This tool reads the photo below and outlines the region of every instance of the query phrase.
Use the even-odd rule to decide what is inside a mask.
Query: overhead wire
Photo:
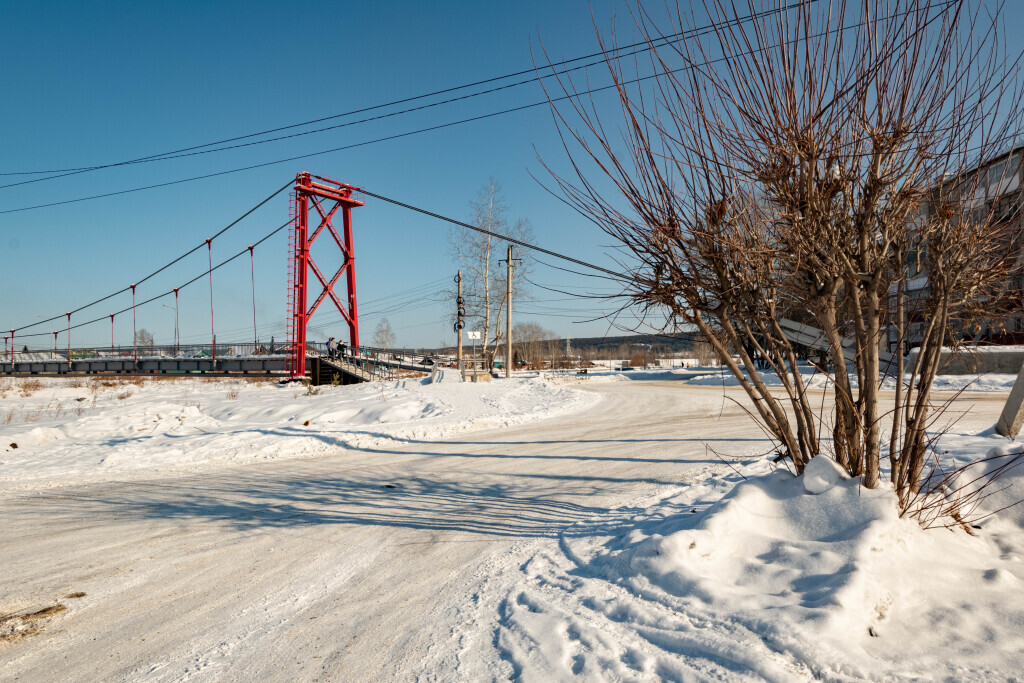
[[[609,85],[577,91],[559,97],[549,98],[532,103],[483,114],[354,143],[288,157],[180,179],[112,192],[10,209],[0,210],[0,215],[27,211],[99,199],[217,177],[338,152],[443,129],[548,105],[565,100],[577,99],[583,95],[594,94],[620,88],[621,86],[635,84],[662,76],[663,72],[657,72],[650,75],[620,81]],[[726,60],[726,58],[705,61],[702,65],[692,64],[670,70],[663,73],[673,73],[687,69],[710,65]],[[851,29],[864,24],[860,22],[829,31],[822,34]]]
[[[610,85],[582,90],[533,103],[484,114],[355,143],[255,164],[159,183],[111,192],[11,209],[0,210],[1,215],[88,201],[165,187],[232,174],[357,148],[487,119],[572,99],[578,99],[583,95],[594,94],[646,81],[663,75],[701,66],[706,66],[728,60],[726,57],[706,61],[700,65],[689,65],[632,79],[627,79]],[[859,22],[811,36],[817,37],[862,26],[867,22]],[[1019,134],[1015,133],[989,142],[989,146],[1020,138]],[[984,149],[983,145],[965,150],[969,152]],[[950,0],[944,5],[950,5],[955,0]]]
[[[674,33],[561,61],[556,64],[535,65],[531,68],[477,81],[306,121],[165,152],[112,163],[72,168],[37,171],[0,172],[0,176],[58,174],[45,178],[0,185],[0,189],[114,167],[190,156],[190,152],[197,154],[226,150],[321,132],[407,113],[467,99],[526,84],[534,83],[538,80],[591,67],[600,64],[613,55],[619,58],[639,54],[655,48],[706,34],[713,30],[782,12],[800,6],[799,1],[773,9]],[[469,94],[360,120],[275,138],[199,152],[195,151],[336,119],[398,105],[521,76],[532,73],[531,78]],[[568,64],[600,58],[587,64],[566,68]],[[544,70],[551,70],[548,74],[539,74]]]

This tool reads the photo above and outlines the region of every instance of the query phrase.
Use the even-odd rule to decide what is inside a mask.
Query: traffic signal
[[[457,300],[458,311],[457,309],[457,320],[454,327],[454,331],[458,333],[465,327],[464,316],[465,318],[464,298],[458,295]]]

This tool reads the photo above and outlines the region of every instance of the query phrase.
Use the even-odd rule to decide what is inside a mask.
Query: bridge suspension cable
[[[563,254],[505,235],[498,233],[409,204],[369,191],[364,188],[359,188],[359,191],[366,195],[394,205],[414,211],[460,227],[482,233],[522,247],[576,264],[602,273],[612,279],[618,281],[624,281],[629,279],[621,273]]]
[[[177,287],[156,295],[137,304],[140,307],[159,300],[177,292],[202,279],[207,277],[214,271],[249,253],[249,247],[246,248],[216,265],[212,265],[208,270],[203,272]],[[285,223],[271,231],[251,246],[255,248],[282,230],[291,225],[292,221],[288,219]],[[109,318],[111,314],[106,315],[84,322],[69,326],[68,330],[74,330]],[[17,338],[46,336],[51,333],[40,333],[19,334]],[[116,316],[133,310],[135,305],[116,312],[112,315]],[[130,288],[121,291],[129,291]]]
[[[225,233],[267,203],[276,196],[293,184],[289,181],[250,209],[209,238],[188,251],[167,263],[129,286],[71,310],[69,314],[74,314],[106,301],[114,297],[132,290],[137,286],[149,280],[197,251]],[[62,314],[57,316],[22,326],[13,328],[15,330],[25,330],[63,318],[66,314]]]

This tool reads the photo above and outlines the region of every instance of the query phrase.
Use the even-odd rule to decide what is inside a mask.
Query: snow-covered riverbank
[[[536,379],[486,383],[410,380],[352,386],[305,387],[301,385],[239,380],[213,381],[197,379],[130,381],[105,379],[75,380],[7,380],[0,380],[0,489],[43,487],[195,470],[218,465],[318,456],[342,448],[363,448],[413,440],[437,440],[472,430],[511,425],[582,409],[596,401],[596,396]]]

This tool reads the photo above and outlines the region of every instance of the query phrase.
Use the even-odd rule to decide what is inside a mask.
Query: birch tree
[[[494,354],[499,345],[505,341],[505,321],[507,297],[507,269],[505,263],[508,243],[494,236],[467,229],[457,229],[449,233],[450,252],[463,270],[463,295],[465,302],[467,329],[479,329],[483,336],[481,348],[489,366],[493,364]],[[508,205],[503,195],[500,184],[492,176],[480,191],[476,200],[470,203],[472,213],[471,224],[489,232],[508,236],[530,244],[533,239],[532,230],[527,219],[510,219]],[[513,272],[512,287],[513,304],[526,298],[525,279],[531,268],[528,254],[517,245],[513,245],[513,259],[518,260]]]
[[[380,349],[386,351],[394,346],[396,338],[391,325],[387,318],[382,318],[378,323],[374,331],[373,340],[374,344]]]

